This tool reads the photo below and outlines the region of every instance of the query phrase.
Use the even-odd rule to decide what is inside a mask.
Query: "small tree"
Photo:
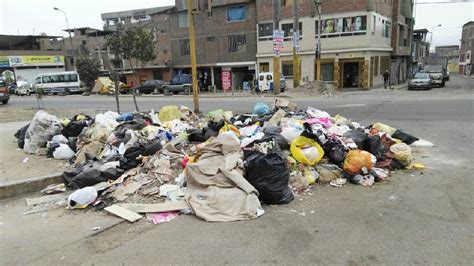
[[[100,63],[98,59],[94,57],[82,56],[76,60],[76,68],[81,80],[85,83],[86,86],[88,91],[90,91],[95,81],[99,76],[100,72]]]
[[[136,80],[138,80],[137,71],[138,67],[143,68],[148,63],[156,58],[154,52],[153,37],[151,33],[140,27],[131,27],[124,30],[119,24],[119,26],[116,31],[107,37],[107,43],[110,49],[115,56],[128,61],[131,70]],[[136,99],[136,92],[135,88],[132,88],[134,104],[137,112],[139,109]]]

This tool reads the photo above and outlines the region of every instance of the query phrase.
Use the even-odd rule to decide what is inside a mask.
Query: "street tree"
[[[95,81],[99,76],[100,72],[100,64],[99,60],[95,57],[85,56],[80,56],[76,61],[76,68],[81,80],[85,83],[88,92],[90,92]]]
[[[126,60],[129,64],[129,66],[136,80],[138,80],[137,71],[139,67],[142,68],[148,63],[154,60],[157,56],[154,54],[153,35],[148,31],[140,27],[131,27],[124,29],[119,25],[116,31],[107,37],[107,43],[112,53],[118,58]],[[132,87],[133,98],[136,111],[140,111],[136,99],[136,89]]]

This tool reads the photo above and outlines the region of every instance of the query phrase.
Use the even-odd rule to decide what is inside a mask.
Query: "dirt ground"
[[[35,108],[22,108],[6,105],[1,105],[0,110],[0,141],[0,183],[8,183],[23,180],[30,178],[48,175],[61,172],[70,165],[65,161],[59,160],[31,154],[26,154],[23,150],[19,150],[17,144],[17,140],[14,136],[14,133],[29,122],[38,110]],[[81,113],[81,110],[69,109],[45,109],[49,113],[55,115],[60,119],[64,117],[71,117],[76,114]]]

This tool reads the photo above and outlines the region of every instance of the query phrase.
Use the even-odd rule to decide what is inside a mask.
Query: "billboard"
[[[365,32],[367,28],[367,16],[357,16],[353,17],[347,17],[331,19],[321,20],[321,35],[340,34],[342,35],[360,32]],[[316,33],[318,33],[317,25],[316,27]]]
[[[64,56],[50,55],[40,55],[38,56],[10,56],[8,57],[9,61],[9,65],[12,67],[19,66],[31,66],[52,65],[63,66],[64,64]]]

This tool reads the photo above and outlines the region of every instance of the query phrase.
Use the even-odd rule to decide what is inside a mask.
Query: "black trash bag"
[[[112,167],[110,168],[109,168],[104,171],[102,171],[102,176],[108,180],[115,180],[122,175],[125,171],[125,170],[118,168]]]
[[[51,143],[48,148],[47,151],[47,156],[48,158],[52,158],[54,157],[53,154],[56,149],[57,148],[61,145],[58,143]]]
[[[412,144],[414,142],[419,140],[419,138],[413,136],[401,130],[396,130],[394,134],[390,137],[398,139],[407,144],[408,145]]]
[[[400,170],[405,168],[405,165],[401,162],[393,158],[390,164],[390,169],[393,170]]]
[[[367,133],[362,129],[353,129],[355,130],[350,130],[343,134],[344,137],[352,139],[355,143],[359,149],[366,150],[367,152],[368,148],[368,141],[369,137]]]
[[[374,136],[370,136],[368,140],[368,149],[367,151],[374,155],[376,157],[377,161],[385,160],[386,157],[385,154],[387,151],[380,137],[381,136],[376,135]]]
[[[126,150],[123,156],[120,160],[120,168],[127,170],[134,168],[138,166],[139,162],[136,158],[141,155],[144,156],[149,156],[154,154],[162,148],[162,147],[159,141],[155,141],[145,145],[144,144],[140,144],[131,147]]]
[[[107,181],[107,178],[103,177],[100,170],[93,168],[88,168],[81,170],[77,168],[70,171],[65,171],[63,174],[63,179],[66,187],[74,189],[79,189],[85,187],[94,185],[101,182]]]
[[[274,138],[277,143],[282,150],[289,150],[290,146],[290,143],[280,134],[282,130],[281,129],[280,127],[274,126],[266,126],[268,127],[264,127],[263,131],[265,135],[265,138]]]
[[[24,148],[25,138],[26,132],[30,124],[28,124],[18,130],[16,132],[14,135],[17,139],[18,147],[22,149]]]
[[[208,126],[206,126],[216,132],[220,132],[218,131],[225,125],[225,121],[223,120],[222,120],[218,122],[209,121],[208,124]]]
[[[338,140],[329,138],[322,146],[325,154],[328,158],[330,162],[336,165],[341,166],[343,163],[347,154],[347,152],[345,146],[340,142]]]
[[[267,204],[286,204],[291,202],[294,198],[293,194],[288,185],[290,172],[288,168],[287,158],[278,147],[278,145],[274,145],[273,150],[266,154],[261,153],[257,151],[248,150],[244,150],[245,168],[245,178],[258,190],[260,200]]]
[[[305,123],[303,124],[304,130],[300,135],[301,136],[314,140],[321,146],[324,144],[320,141],[324,141],[328,138],[327,137],[322,130],[316,130],[318,131],[314,132],[310,124],[309,123]]]
[[[76,152],[77,150],[77,139],[79,138],[75,137],[69,137],[68,139],[68,143],[67,143],[69,147],[70,147],[72,151]]]

